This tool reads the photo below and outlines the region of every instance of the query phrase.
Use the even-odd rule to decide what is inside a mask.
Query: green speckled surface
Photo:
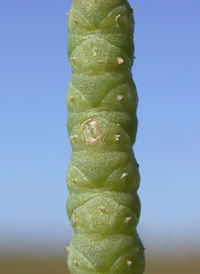
[[[95,274],[99,273],[110,274],[142,274],[144,270],[144,249],[136,231],[136,227],[138,223],[140,214],[140,202],[137,192],[140,181],[139,168],[133,152],[132,146],[135,142],[137,127],[137,118],[136,114],[138,99],[136,87],[132,78],[131,68],[133,64],[134,50],[133,36],[134,26],[133,11],[126,0],[74,0],[69,12],[68,33],[68,53],[72,74],[67,95],[68,118],[67,125],[71,145],[73,150],[67,174],[67,184],[70,196],[67,202],[67,211],[74,233],[69,249],[68,264],[71,274]]]

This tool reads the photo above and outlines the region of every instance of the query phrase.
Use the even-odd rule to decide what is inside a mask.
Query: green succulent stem
[[[67,95],[68,118],[67,125],[72,151],[71,159],[67,174],[67,184],[70,195],[67,202],[67,213],[74,231],[71,243],[69,247],[68,264],[71,274],[142,274],[144,270],[144,248],[136,230],[140,215],[140,202],[137,192],[140,183],[139,166],[135,158],[132,146],[135,142],[138,123],[136,113],[138,102],[138,97],[135,84],[133,80],[131,71],[134,57],[134,44],[133,40],[134,26],[133,10],[126,0],[73,0],[68,16],[68,53],[72,74]]]

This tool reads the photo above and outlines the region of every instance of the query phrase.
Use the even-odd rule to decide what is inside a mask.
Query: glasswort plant
[[[138,123],[136,113],[138,102],[136,87],[133,80],[131,71],[134,57],[134,44],[133,39],[134,25],[133,10],[126,0],[73,0],[68,16],[68,53],[72,74],[67,95],[67,101],[68,115],[67,126],[71,145],[73,150],[67,174],[67,184],[70,195],[67,202],[67,213],[74,231],[71,243],[69,247],[68,264],[71,274],[142,274],[144,270],[144,248],[136,230],[140,215],[140,202],[137,192],[140,183],[139,166],[135,158],[132,147],[135,142]]]

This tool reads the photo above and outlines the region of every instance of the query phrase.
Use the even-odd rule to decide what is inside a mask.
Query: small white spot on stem
[[[74,96],[70,96],[70,98],[69,98],[72,103],[74,100]]]
[[[101,206],[99,207],[100,211],[104,211],[106,208],[103,206]]]
[[[127,223],[133,218],[131,217],[126,217],[125,220],[126,224]]]
[[[74,135],[69,138],[73,140],[77,138],[77,135]]]
[[[106,63],[102,60],[98,60],[99,63]]]
[[[69,247],[64,247],[64,250],[69,251]]]
[[[119,64],[123,64],[124,62],[124,60],[120,57],[121,58],[117,58],[118,65]]]
[[[127,266],[131,267],[130,266],[132,265],[132,261],[127,260]]]
[[[69,12],[65,14],[67,15],[66,16],[68,17],[69,16]]]
[[[117,141],[119,141],[120,135],[115,135],[116,142]]]
[[[77,25],[78,21],[77,19],[73,19],[73,20]]]
[[[123,173],[120,179],[122,180],[126,178],[128,174],[127,173]]]
[[[79,266],[79,263],[75,260],[74,259],[74,264],[77,266]]]
[[[123,99],[123,95],[117,95],[117,100],[120,101]]]
[[[136,7],[132,9],[132,13],[134,13],[136,11],[137,7]]]
[[[78,223],[78,219],[76,219],[74,215],[73,213],[72,218],[73,223],[77,224]]]
[[[118,22],[119,18],[121,15],[122,14],[118,14],[116,17],[116,22]]]
[[[77,179],[72,179],[72,182],[75,184],[77,181]]]
[[[70,59],[69,57],[69,60],[75,62],[76,60],[76,58],[75,57],[71,57]]]
[[[95,46],[93,50],[94,50],[94,56],[96,56],[97,52],[96,54],[97,50],[97,46]]]

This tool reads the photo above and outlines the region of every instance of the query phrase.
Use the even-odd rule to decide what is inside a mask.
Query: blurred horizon
[[[56,229],[54,228],[44,231],[39,230],[35,231],[31,231],[31,233],[16,231],[17,237],[11,233],[4,233],[4,239],[1,238],[0,245],[0,257],[10,257],[14,256],[15,258],[26,257],[38,257],[43,256],[47,258],[53,256],[57,258],[62,258],[67,256],[67,252],[63,248],[69,246],[72,235],[72,229],[59,229],[56,234]],[[171,233],[167,234],[158,234],[150,233],[150,231],[138,228],[138,232],[142,240],[145,247],[145,252],[147,257],[154,258],[159,257],[172,260],[173,258],[178,260],[179,259],[186,257],[190,254],[194,257],[200,257],[200,242],[194,236],[198,233],[195,231],[191,231],[186,235],[171,235]]]

